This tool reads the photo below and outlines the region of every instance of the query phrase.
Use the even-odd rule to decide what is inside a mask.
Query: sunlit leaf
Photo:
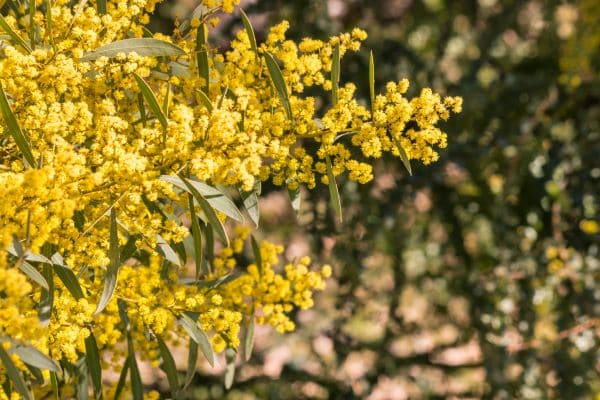
[[[202,234],[199,222],[198,217],[195,212],[193,196],[190,194],[188,195],[190,214],[191,219],[190,224],[192,229],[192,233],[194,246],[194,253],[195,269],[196,273],[195,276],[197,280],[200,274],[203,262]]]
[[[186,314],[182,314],[179,321],[182,326],[186,331],[192,340],[197,343],[204,356],[211,366],[214,366],[215,359],[213,350],[208,337],[202,329],[199,324],[187,315]]]
[[[102,57],[112,58],[121,53],[129,54],[130,53],[135,53],[141,56],[148,57],[157,56],[175,56],[184,55],[185,51],[179,47],[171,43],[153,38],[130,38],[113,42],[106,45],[102,46],[94,51],[86,54],[80,59],[83,61],[92,61]]]
[[[57,363],[48,356],[31,346],[23,345],[19,345],[15,346],[14,351],[19,357],[25,363],[41,369],[46,370],[57,372],[60,372],[61,370]]]
[[[211,112],[213,111],[213,106],[211,101],[207,95],[206,93],[199,89],[196,89],[196,93],[197,93],[202,103],[210,113]]]
[[[35,282],[40,286],[47,291],[50,289],[48,283],[42,274],[33,266],[24,260],[19,266],[19,270],[22,272]]]
[[[338,41],[335,46],[333,51],[332,60],[331,78],[332,86],[332,104],[335,106],[338,102],[338,95],[340,76],[340,45]]]
[[[412,174],[412,170],[409,158],[401,144],[399,142],[393,134],[391,134],[392,139],[395,145],[398,150],[400,157],[401,160],[404,166],[411,176]]]
[[[241,196],[246,210],[252,221],[257,228],[259,224],[260,215],[259,204],[259,196],[261,192],[261,182],[258,180],[256,180],[253,190],[248,192],[240,191]]]
[[[226,360],[226,367],[224,379],[224,385],[227,390],[231,388],[233,384],[235,376],[235,366],[236,354],[233,349],[228,348],[225,352]]]
[[[372,115],[374,111],[375,97],[375,83],[374,60],[373,53],[371,50],[369,60],[369,85],[370,97],[371,109]]]
[[[300,210],[301,206],[301,194],[300,187],[297,188],[293,190],[289,189],[287,191],[290,198],[291,204],[293,209],[297,214]]]
[[[253,351],[254,343],[254,339],[255,321],[254,316],[252,316],[246,330],[246,334],[244,344],[244,356],[246,362],[250,360]]]
[[[197,34],[195,51],[199,77],[203,79],[205,83],[205,85],[203,89],[205,93],[209,93],[210,74],[208,58],[207,33],[205,24],[201,24],[197,30]]]

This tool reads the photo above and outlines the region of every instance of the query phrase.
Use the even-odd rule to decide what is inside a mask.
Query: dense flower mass
[[[269,181],[294,191],[301,185],[312,188],[346,172],[349,179],[365,184],[373,177],[369,160],[388,153],[428,163],[437,160],[436,147],[446,147],[446,134],[435,125],[461,109],[461,98],[443,98],[426,88],[415,99],[404,98],[409,82],[392,83],[365,108],[354,96],[355,85],[348,83],[338,88],[339,58],[349,51],[357,51],[367,34],[360,29],[325,40],[305,39],[298,43],[285,39],[286,21],[272,28],[265,42],[257,45],[250,26],[241,31],[224,54],[211,47],[207,37],[216,11],[232,12],[236,1],[207,1],[169,37],[145,29],[156,0],[115,1],[77,4],[60,0],[11,7],[0,25],[6,35],[0,37],[0,82],[2,90],[2,145],[0,155],[0,314],[0,331],[7,359],[0,357],[17,394],[29,396],[19,379],[23,375],[38,383],[35,390],[49,391],[57,381],[67,397],[71,390],[86,390],[88,372],[97,398],[107,389],[99,384],[101,366],[120,369],[125,359],[135,397],[139,376],[134,355],[162,365],[169,375],[168,344],[189,334],[210,360],[212,353],[239,348],[241,327],[268,323],[282,333],[295,329],[290,312],[313,306],[313,291],[322,289],[330,267],[311,272],[308,256],[279,268],[281,247],[265,241],[255,242],[246,226],[238,225],[229,240],[222,221],[243,220],[230,195],[237,190],[249,212],[259,193],[260,182]],[[322,99],[303,94],[311,86],[332,93],[332,106],[321,113]]]

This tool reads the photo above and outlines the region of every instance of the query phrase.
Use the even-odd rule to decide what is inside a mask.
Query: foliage
[[[179,398],[194,372],[199,349],[212,364],[215,353],[225,353],[227,362],[226,384],[231,386],[242,327],[269,324],[282,333],[294,330],[293,312],[313,307],[313,291],[322,290],[332,267],[311,271],[311,259],[305,256],[279,267],[283,247],[267,241],[252,241],[253,256],[246,243],[251,231],[236,204],[243,202],[257,223],[256,204],[262,181],[297,193],[300,185],[313,190],[319,182],[328,187],[341,218],[336,178],[347,172],[348,180],[364,184],[372,180],[372,160],[387,155],[429,163],[438,160],[437,148],[446,147],[446,134],[436,125],[461,109],[460,97],[442,97],[427,88],[408,100],[408,80],[388,84],[367,109],[355,97],[355,84],[339,85],[341,57],[358,50],[367,33],[357,28],[324,41],[308,38],[296,42],[286,39],[287,21],[271,27],[265,39],[257,42],[249,21],[224,52],[212,46],[209,39],[217,11],[232,12],[235,1],[207,1],[169,36],[151,33],[145,26],[157,2],[151,0],[79,2],[7,0],[1,20],[0,83],[3,137],[0,158],[0,250],[0,326],[3,397],[53,396],[87,398],[91,387],[94,397],[144,396],[138,361],[148,361],[165,371],[172,397]],[[186,384],[181,380],[170,347],[190,336],[190,358]],[[120,378],[107,383],[106,374],[114,371]]]

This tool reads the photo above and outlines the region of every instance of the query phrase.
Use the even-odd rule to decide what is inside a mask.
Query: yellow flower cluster
[[[308,256],[277,270],[282,247],[264,241],[257,245],[256,263],[240,264],[250,231],[238,226],[229,245],[221,222],[237,216],[223,186],[250,193],[261,180],[294,189],[303,184],[312,189],[319,180],[328,184],[326,160],[330,160],[334,177],[348,171],[348,179],[366,184],[373,176],[368,159],[380,157],[385,152],[429,163],[438,159],[434,148],[446,146],[446,135],[436,124],[461,108],[460,98],[443,98],[426,88],[415,99],[404,98],[409,82],[389,83],[384,94],[376,96],[369,110],[355,99],[355,86],[349,82],[338,89],[335,104],[321,113],[319,99],[303,94],[306,88],[317,87],[329,93],[338,87],[332,79],[336,55],[358,50],[367,35],[360,28],[324,41],[307,38],[298,43],[286,39],[287,21],[272,28],[265,42],[257,45],[250,30],[242,30],[225,53],[211,47],[206,38],[214,10],[232,11],[238,0],[205,0],[206,14],[177,29],[173,37],[149,33],[145,27],[157,0],[74,2],[57,0],[33,3],[2,17],[0,43],[1,135],[0,162],[0,312],[0,336],[29,346],[71,369],[58,378],[66,385],[72,382],[77,366],[86,360],[93,384],[97,385],[91,350],[98,346],[104,367],[121,365],[132,344],[138,356],[156,362],[166,359],[159,337],[175,341],[191,328],[205,332],[216,352],[240,346],[240,329],[252,319],[285,332],[295,328],[289,313],[313,306],[313,292],[322,288],[332,269],[326,266],[318,272],[311,271]],[[192,279],[187,272],[186,259],[197,261],[198,272]],[[225,246],[213,257],[215,233]],[[26,367],[13,353],[16,365],[29,377]]]

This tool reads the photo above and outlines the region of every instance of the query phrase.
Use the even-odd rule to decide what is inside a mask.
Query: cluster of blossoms
[[[12,7],[0,24],[7,35],[0,37],[0,81],[3,99],[0,168],[0,280],[0,337],[3,341],[0,360],[19,395],[28,396],[18,376],[30,376],[36,391],[47,392],[59,381],[66,397],[74,387],[87,392],[88,373],[97,398],[102,396],[101,369],[127,365],[131,378],[130,390],[139,394],[136,356],[164,366],[169,376],[170,355],[164,346],[190,334],[206,355],[239,347],[241,327],[269,323],[281,333],[295,329],[289,313],[313,306],[313,291],[322,289],[330,267],[311,272],[309,257],[279,267],[281,247],[264,241],[256,244],[247,227],[238,225],[230,241],[221,222],[241,216],[229,196],[236,189],[245,202],[257,197],[260,182],[269,181],[294,191],[301,184],[309,188],[347,171],[349,179],[364,183],[373,177],[368,159],[387,153],[429,163],[438,159],[434,146],[445,147],[446,135],[435,125],[462,107],[460,98],[442,98],[427,88],[410,101],[404,97],[409,82],[389,83],[384,95],[374,96],[369,110],[356,100],[352,83],[338,88],[332,77],[336,58],[357,50],[367,34],[358,29],[325,41],[306,39],[297,44],[285,38],[287,22],[272,28],[265,42],[257,46],[250,29],[242,30],[226,52],[220,53],[205,40],[216,9],[232,12],[236,1],[206,1],[199,16],[180,26],[171,38],[144,29],[156,0],[100,1],[95,5],[57,0]],[[301,94],[313,85],[336,93],[335,104],[317,119],[317,98]],[[255,263],[249,263],[244,251],[253,248]],[[196,263],[196,274],[186,267]],[[215,232],[223,243],[215,245]]]

